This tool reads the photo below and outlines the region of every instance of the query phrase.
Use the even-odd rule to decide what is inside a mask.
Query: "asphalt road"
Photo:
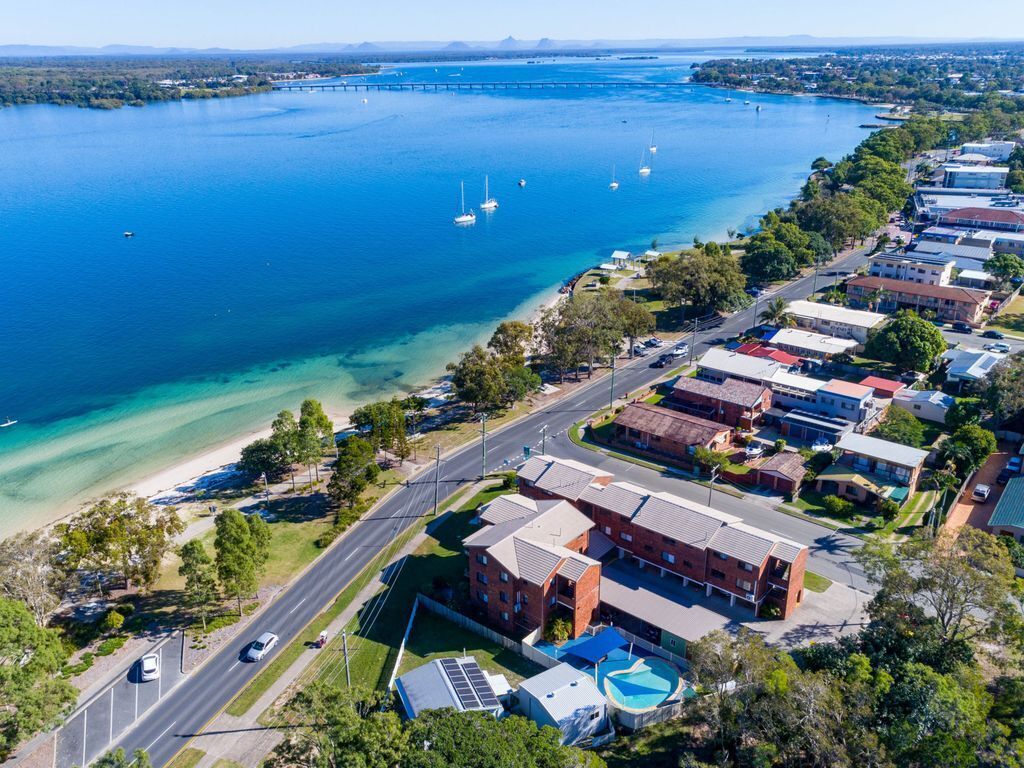
[[[328,550],[287,590],[278,595],[251,627],[248,634],[220,651],[151,708],[135,727],[115,743],[129,753],[138,747],[148,751],[155,767],[162,767],[202,729],[318,612],[414,519],[432,512],[435,474],[429,469],[407,486],[396,491],[334,547]],[[488,471],[499,470],[522,455],[524,446],[540,447],[542,427],[547,426],[547,452],[559,456],[573,456],[597,465],[615,461],[615,472],[650,486],[706,501],[707,489],[684,480],[651,472],[573,446],[564,433],[571,425],[609,403],[610,381],[602,380],[487,437]],[[865,588],[864,574],[851,565],[850,554],[858,540],[718,492],[714,505],[812,547],[810,569],[849,585]],[[479,442],[453,453],[441,463],[439,496],[443,499],[465,484],[478,480],[482,464],[482,448]],[[650,357],[626,363],[615,372],[615,396],[642,389],[665,373],[649,367]],[[729,317],[714,330],[698,334],[694,352],[695,359],[710,346],[754,324],[754,307]],[[273,631],[281,637],[277,648],[261,662],[256,664],[241,661],[248,644],[263,631]],[[791,299],[805,298],[811,292],[812,276],[793,282],[759,300],[760,306],[775,295]],[[863,248],[837,261],[829,270],[851,271],[866,261]],[[819,289],[830,278],[818,276]]]

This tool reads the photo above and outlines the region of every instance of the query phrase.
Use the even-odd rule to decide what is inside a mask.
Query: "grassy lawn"
[[[870,511],[856,505],[852,515],[848,517],[838,517],[831,515],[826,511],[823,501],[825,495],[809,488],[801,490],[799,497],[790,504],[801,511],[811,515],[823,517],[853,526],[860,526],[873,516]]]
[[[936,422],[919,419],[924,427],[924,437],[923,446],[926,448],[934,445],[940,435],[947,431],[946,425]]]
[[[180,752],[171,762],[167,764],[167,768],[194,768],[205,755],[205,751],[192,747],[188,747]]]
[[[901,509],[896,518],[888,523],[877,532],[881,537],[889,537],[894,536],[902,538],[910,534],[914,529],[922,524],[924,515],[934,504],[938,496],[938,492],[934,490],[916,492]]]
[[[659,404],[665,397],[664,393],[656,392],[647,398],[645,398],[643,402],[655,405]]]
[[[804,580],[804,584],[805,588],[813,592],[820,593],[824,592],[831,586],[833,582],[827,578],[811,571],[805,571]]]
[[[435,614],[421,608],[418,612],[399,670],[399,675],[434,659],[467,655],[474,657],[481,667],[489,672],[503,674],[511,685],[515,685],[524,679],[543,671],[543,669],[514,652],[506,649]]]
[[[986,328],[1000,330],[1014,334],[1024,334],[1024,296],[1017,296],[1006,308],[1006,309],[987,323]]]

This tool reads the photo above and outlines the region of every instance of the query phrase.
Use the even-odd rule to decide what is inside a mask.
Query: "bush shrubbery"
[[[823,506],[827,514],[834,517],[848,517],[854,512],[855,506],[853,502],[835,495],[831,494],[824,497],[822,501]]]

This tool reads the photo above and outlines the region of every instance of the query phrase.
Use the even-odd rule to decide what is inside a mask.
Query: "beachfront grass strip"
[[[188,747],[180,752],[167,764],[167,768],[194,768],[206,754],[205,751],[192,747]]]
[[[439,658],[470,656],[476,660],[480,667],[490,673],[504,675],[513,687],[523,680],[543,671],[541,667],[512,651],[453,623],[420,606],[398,671],[399,675]]]
[[[455,600],[464,599],[468,586],[463,578],[467,561],[461,541],[477,528],[473,523],[476,507],[504,493],[513,493],[514,489],[502,489],[499,484],[484,489],[441,522],[414,552],[392,567],[400,569],[391,585],[384,588],[360,610],[346,628],[349,633],[350,669],[353,687],[382,688],[387,684],[387,678],[396,661],[398,649],[417,593],[430,591],[436,584],[452,590]]]
[[[821,593],[825,592],[832,584],[832,580],[811,571],[807,570],[804,575],[804,587],[812,592]]]

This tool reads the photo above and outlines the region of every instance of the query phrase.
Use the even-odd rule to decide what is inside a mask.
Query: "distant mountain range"
[[[517,51],[646,50],[712,48],[830,48],[924,44],[1013,42],[991,38],[919,38],[900,36],[876,37],[817,37],[809,35],[791,35],[775,37],[747,36],[722,38],[618,40],[555,40],[548,38],[537,40],[520,40],[510,36],[500,41],[387,41],[352,43],[315,43],[267,49],[252,49],[161,47],[137,45],[111,45],[100,47],[7,44],[0,46],[0,57],[78,56],[195,55],[256,54],[319,54],[400,53],[444,51],[504,52]]]

